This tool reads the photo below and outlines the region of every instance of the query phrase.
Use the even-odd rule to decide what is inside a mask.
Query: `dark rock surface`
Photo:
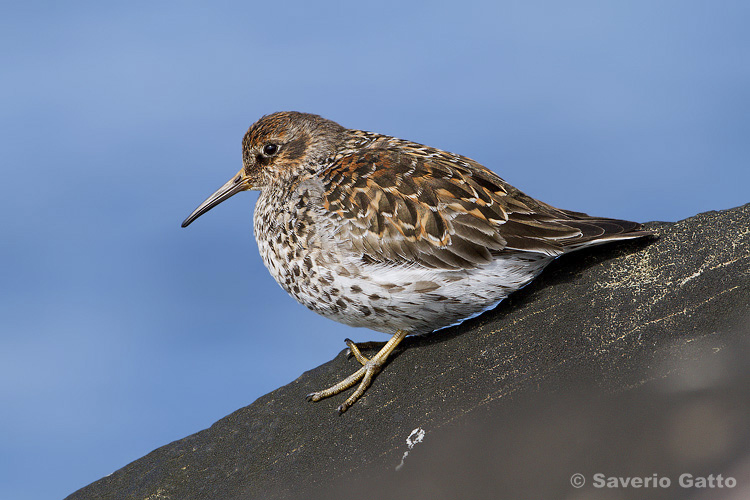
[[[163,447],[67,497],[71,499],[397,498],[750,498],[750,204],[727,211],[705,213],[679,222],[646,224],[660,235],[658,239],[602,247],[566,256],[553,263],[536,281],[493,310],[459,326],[424,337],[407,339],[361,400],[341,417],[334,412],[348,392],[315,404],[306,402],[304,395],[342,379],[359,366],[343,354],[197,433]],[[670,487],[626,488],[596,488],[594,475],[669,479]],[[734,477],[735,488],[686,489],[679,485],[680,475]],[[397,472],[408,446],[406,439],[416,428],[426,431],[422,442],[415,444]],[[580,489],[570,485],[571,475],[581,473],[587,483]]]

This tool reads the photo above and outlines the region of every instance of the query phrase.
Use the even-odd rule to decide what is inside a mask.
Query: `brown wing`
[[[323,206],[336,220],[339,235],[350,241],[363,256],[374,261],[403,262],[415,261],[429,267],[453,269],[474,267],[491,261],[494,255],[506,249],[539,253],[554,256],[562,254],[568,246],[581,246],[598,239],[613,238],[638,229],[639,224],[609,219],[596,219],[580,213],[559,210],[525,195],[479,164],[464,157],[425,147],[406,148],[402,145],[396,148],[366,150],[341,158],[320,174],[324,185]]]

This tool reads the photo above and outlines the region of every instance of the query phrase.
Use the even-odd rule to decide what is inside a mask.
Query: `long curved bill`
[[[181,227],[186,227],[203,214],[222,202],[242,191],[248,190],[253,188],[243,170],[242,170],[210,196],[203,202],[182,222]]]

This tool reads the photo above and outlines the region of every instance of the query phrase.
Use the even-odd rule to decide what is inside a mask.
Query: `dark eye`
[[[275,144],[266,144],[263,148],[263,153],[267,156],[271,156],[275,155],[278,151],[279,150],[279,146]]]

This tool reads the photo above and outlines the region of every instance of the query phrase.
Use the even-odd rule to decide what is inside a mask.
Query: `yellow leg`
[[[350,376],[338,383],[324,390],[306,395],[309,401],[317,401],[339,393],[353,386],[361,380],[360,384],[355,391],[343,404],[338,407],[339,414],[343,413],[357,401],[364,393],[371,383],[373,378],[381,369],[387,359],[396,347],[407,335],[407,331],[399,330],[392,337],[375,356],[369,359],[362,355],[360,351],[357,347],[349,338],[345,340],[352,354],[363,366]]]

